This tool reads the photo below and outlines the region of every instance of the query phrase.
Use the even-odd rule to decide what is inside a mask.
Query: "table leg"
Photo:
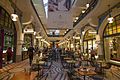
[[[85,74],[84,76],[84,80],[85,80]]]
[[[40,75],[39,72],[39,63],[38,66],[38,77]]]

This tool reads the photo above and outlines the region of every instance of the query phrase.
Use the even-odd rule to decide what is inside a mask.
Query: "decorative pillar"
[[[17,36],[17,42],[16,55],[16,62],[18,62],[22,60],[22,47],[24,40],[24,33],[19,33],[21,34]]]
[[[103,39],[102,41],[99,35],[100,34],[97,34],[96,37],[96,42],[98,49],[97,47],[97,51],[99,58],[100,59],[104,59],[104,58],[103,55],[104,57],[103,52]]]

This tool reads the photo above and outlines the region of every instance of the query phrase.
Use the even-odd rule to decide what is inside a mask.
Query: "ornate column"
[[[23,60],[22,59],[22,47],[24,40],[24,33],[20,33],[17,37],[17,44],[16,48],[17,46],[16,51],[16,62]]]

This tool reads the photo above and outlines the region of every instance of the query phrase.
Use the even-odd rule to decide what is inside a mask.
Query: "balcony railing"
[[[87,14],[92,11],[97,4],[98,0],[93,0],[90,2],[90,6],[86,9],[85,13],[80,12],[82,13],[80,14],[78,20],[77,21],[73,23],[73,27],[75,27]]]

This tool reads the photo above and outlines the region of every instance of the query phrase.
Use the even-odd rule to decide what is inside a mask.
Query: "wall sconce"
[[[16,4],[14,7],[13,5],[14,13],[11,14],[11,18],[13,21],[17,21],[18,19],[18,15],[16,13],[18,12],[16,10],[17,0],[15,0],[14,4]]]

